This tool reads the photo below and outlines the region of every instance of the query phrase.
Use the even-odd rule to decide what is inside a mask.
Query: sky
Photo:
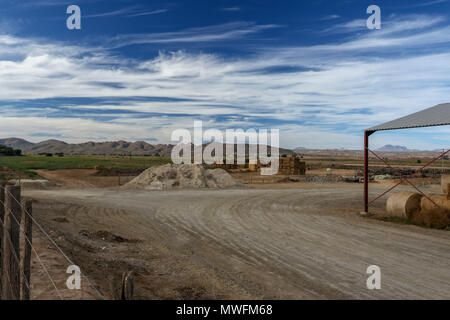
[[[450,100],[450,0],[333,1],[203,0],[178,1],[84,0],[0,0],[0,138],[17,137],[36,142],[52,138],[74,143],[89,141],[142,140],[151,143],[171,143],[171,133],[176,129],[193,129],[194,120],[202,120],[204,129],[279,129],[281,147],[332,148],[362,149],[364,129]],[[372,148],[388,144],[407,146],[412,149],[448,149],[450,126],[378,133],[371,137]],[[81,30],[69,30],[66,25],[68,5],[78,5],[81,10]],[[371,4],[381,8],[381,30],[367,29],[366,20],[371,16],[366,11]]]

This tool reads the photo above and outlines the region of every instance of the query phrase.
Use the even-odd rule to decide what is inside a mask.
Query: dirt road
[[[202,283],[203,294],[187,297],[198,298],[345,299],[450,299],[450,232],[414,226],[389,223],[361,217],[356,214],[361,206],[361,185],[297,186],[293,188],[231,190],[191,190],[146,192],[114,189],[37,190],[24,192],[42,203],[56,202],[62,205],[58,213],[70,222],[63,227],[67,234],[71,230],[76,233],[83,228],[94,230],[107,230],[126,238],[139,239],[139,245],[128,244],[135,251],[122,250],[123,259],[142,259],[151,281],[137,290],[151,291],[150,297],[163,298],[174,297],[164,293],[164,286],[180,285],[180,281],[187,281],[183,290],[190,290],[189,285]],[[379,265],[382,273],[382,290],[368,290],[366,286],[366,268],[371,265]],[[48,207],[41,209],[40,219],[48,219]],[[140,298],[149,298],[141,291]]]

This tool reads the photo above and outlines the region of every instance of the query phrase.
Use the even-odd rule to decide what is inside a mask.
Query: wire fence
[[[31,251],[34,255],[38,266],[43,270],[48,282],[51,286],[59,299],[64,300],[61,291],[67,288],[57,286],[57,282],[54,276],[52,276],[48,266],[44,262],[43,254],[33,243],[32,230],[37,229],[56,251],[58,255],[64,259],[70,266],[76,265],[61,248],[53,238],[35,218],[32,214],[32,204],[31,200],[27,201],[24,205],[21,201],[21,190],[20,186],[16,186],[8,185],[4,182],[0,181],[0,299],[9,300],[28,300],[31,296],[32,286],[30,282],[31,262]],[[105,297],[86,275],[79,268],[79,274],[93,291],[96,297],[100,299],[105,299]],[[58,273],[65,273],[67,270],[57,270]]]

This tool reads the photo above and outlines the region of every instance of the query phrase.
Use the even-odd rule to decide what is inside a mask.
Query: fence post
[[[133,299],[134,289],[134,271],[130,271],[123,276],[122,293],[122,300],[131,300]]]
[[[134,293],[134,273],[132,270],[127,272],[123,272],[121,278],[113,277],[111,284],[111,288],[112,294],[114,300],[132,300]]]
[[[6,181],[0,181],[0,301],[2,298],[2,288],[3,268],[3,231],[4,217],[5,209],[4,205],[5,201],[5,194],[4,189],[6,185]]]
[[[20,243],[19,239],[20,233],[21,207],[20,204],[21,190],[20,186],[6,186],[5,199],[5,211],[4,224],[3,259],[4,277],[2,285],[2,294],[4,300],[20,300]]]
[[[21,274],[23,277],[21,281],[21,300],[30,300],[30,287],[29,289],[31,274],[31,266],[32,234],[32,221],[31,217],[32,213],[32,200],[25,200],[24,206],[22,214],[23,226],[23,258],[21,261]]]

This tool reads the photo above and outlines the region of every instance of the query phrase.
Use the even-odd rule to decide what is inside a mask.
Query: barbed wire
[[[66,261],[72,265],[76,265],[75,264],[64,252],[59,246],[56,242],[44,229],[35,219],[26,209],[18,199],[10,192],[5,188],[4,187],[5,193],[8,192],[11,197],[19,204],[22,209],[29,217],[32,221],[34,223],[38,226],[39,229],[49,240],[61,254],[66,260]],[[89,285],[98,295],[101,299],[106,300],[106,299],[101,293],[92,283],[86,275],[80,270],[80,275],[87,281]]]
[[[15,250],[10,250],[10,252],[14,258],[17,264],[19,271],[19,273],[22,273],[24,282],[28,289],[31,291],[31,289],[27,279],[26,279],[25,275],[23,271],[20,267],[20,260],[15,251]],[[3,221],[0,218],[0,221],[1,225],[2,223],[3,231],[7,233],[7,234],[6,238],[4,235],[3,239],[7,238],[12,249],[14,248],[14,246],[11,239],[11,234],[7,229]],[[16,298],[20,298],[15,296],[14,292],[13,294],[12,285],[10,281],[10,273],[9,276],[6,277],[8,280],[11,291],[11,295],[15,297]],[[9,209],[10,216],[13,216],[12,212]],[[3,269],[5,270],[9,273],[9,270],[6,270],[3,266],[2,271]],[[0,200],[0,203],[1,201],[3,206],[5,204]],[[17,223],[17,219],[14,218]],[[3,255],[5,254],[3,251]]]
[[[64,300],[60,292],[57,287],[55,282],[51,276],[49,272],[39,255],[37,251],[32,244],[32,243],[29,238],[25,235],[25,233],[21,224],[12,213],[10,209],[9,211],[10,215],[15,221],[19,226],[25,239],[28,243],[32,249],[36,256],[39,262],[43,268],[48,277],[49,277],[50,281],[54,288],[57,294],[61,300]],[[2,222],[4,228],[2,228],[8,232],[5,227],[4,223]],[[20,265],[19,261],[16,256],[16,262]],[[21,269],[23,275],[25,280],[25,275]],[[12,243],[10,237],[8,237],[11,243],[12,246]],[[28,289],[31,291],[30,287],[27,285]],[[0,202],[2,202],[2,206],[5,203],[1,201]]]

